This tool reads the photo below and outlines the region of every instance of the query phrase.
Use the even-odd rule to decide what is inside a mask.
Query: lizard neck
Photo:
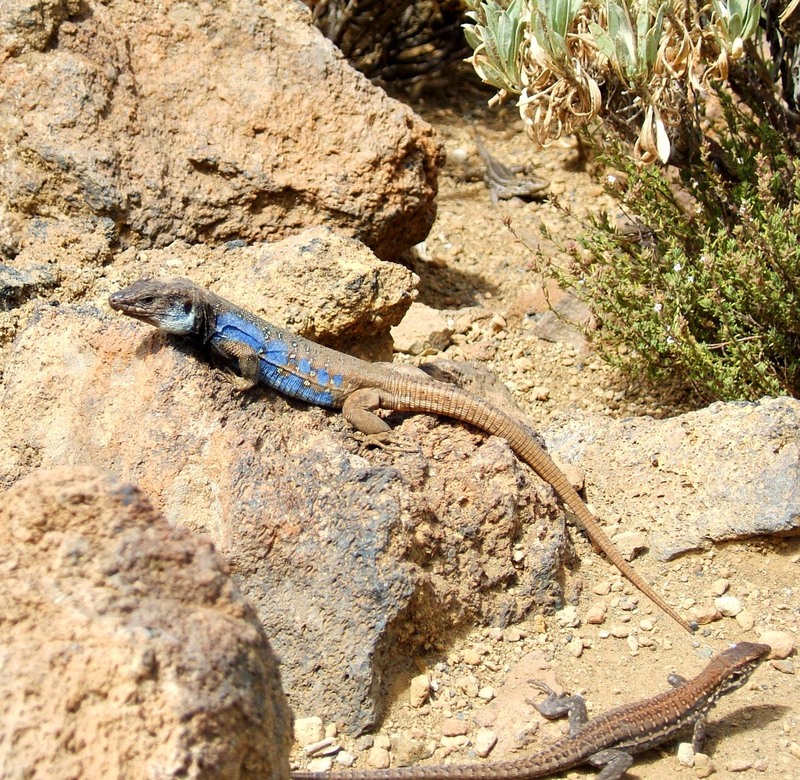
[[[207,345],[216,331],[216,321],[218,312],[212,301],[208,300],[206,296],[200,295],[195,295],[193,303],[194,307],[195,318],[193,330],[193,336],[197,338],[203,345]]]

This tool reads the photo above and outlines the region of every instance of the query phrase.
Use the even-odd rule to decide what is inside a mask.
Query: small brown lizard
[[[713,658],[701,673],[689,681],[672,674],[668,679],[673,689],[641,701],[620,706],[588,721],[585,702],[581,696],[558,697],[543,683],[536,686],[550,695],[538,708],[546,718],[569,716],[569,733],[533,755],[523,758],[487,764],[424,766],[328,773],[324,772],[294,771],[291,775],[292,780],[531,780],[549,776],[582,764],[603,768],[595,780],[619,780],[633,763],[633,755],[672,740],[693,727],[692,743],[696,752],[700,751],[705,735],[705,718],[717,699],[742,686],[771,649],[769,645],[743,642],[726,649]]]
[[[476,128],[474,128],[475,139],[478,152],[485,167],[483,178],[490,190],[490,195],[493,205],[500,199],[509,199],[514,197],[527,198],[541,198],[545,197],[549,183],[540,178],[518,177],[516,171],[491,155],[482,140]]]

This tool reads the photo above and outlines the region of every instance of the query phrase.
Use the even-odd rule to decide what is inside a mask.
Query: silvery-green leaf
[[[597,47],[600,52],[610,60],[613,60],[615,56],[615,47],[613,42],[607,31],[594,21],[590,21],[588,26]]]
[[[659,114],[655,114],[655,123],[656,145],[659,157],[662,163],[666,164],[669,159],[671,149],[671,145],[666,130],[666,128]]]

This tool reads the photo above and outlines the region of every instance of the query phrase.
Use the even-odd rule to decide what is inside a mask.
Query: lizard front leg
[[[558,696],[546,683],[539,681],[529,681],[538,689],[548,694],[547,698],[543,702],[534,705],[541,715],[549,719],[553,719],[568,715],[570,737],[576,737],[588,720],[588,716],[584,698],[579,695],[568,695]],[[590,764],[598,768],[602,767],[602,771],[596,776],[596,780],[620,780],[624,775],[626,771],[633,763],[633,756],[628,752],[615,748],[606,748],[593,754],[587,759]]]
[[[259,356],[257,351],[244,342],[228,339],[215,344],[215,348],[223,358],[229,361],[234,361],[238,364],[239,375],[232,372],[227,372],[230,380],[238,390],[245,391],[250,389],[260,382]]]

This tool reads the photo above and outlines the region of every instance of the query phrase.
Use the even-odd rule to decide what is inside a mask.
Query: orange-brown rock
[[[272,651],[253,611],[233,584],[213,546],[186,529],[170,527],[135,487],[101,475],[95,469],[66,467],[31,474],[0,496],[0,651],[3,672],[0,678],[0,776],[11,778],[216,778],[281,780],[287,776],[292,721]]]
[[[41,0],[36,3],[8,0],[0,20],[0,188],[4,217],[0,246],[10,257],[24,246],[25,226],[38,217],[110,218],[122,245],[164,246],[179,238],[191,243],[273,240],[313,225],[327,225],[363,241],[383,259],[393,259],[426,236],[434,218],[438,171],[444,156],[427,123],[355,72],[311,24],[307,8],[278,0],[243,0],[234,7],[169,0]]]

